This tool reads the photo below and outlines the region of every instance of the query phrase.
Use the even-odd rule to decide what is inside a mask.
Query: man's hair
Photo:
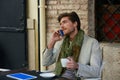
[[[58,20],[60,23],[60,20],[64,17],[68,17],[70,21],[71,20],[73,22],[75,22],[76,21],[78,25],[77,24],[77,29],[79,32],[81,24],[80,19],[76,12],[66,13],[68,12],[64,13],[63,13],[58,16]]]

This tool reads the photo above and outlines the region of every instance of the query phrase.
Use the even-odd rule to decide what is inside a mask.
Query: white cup
[[[69,60],[66,58],[61,58],[61,61],[62,67],[66,67],[67,63]]]

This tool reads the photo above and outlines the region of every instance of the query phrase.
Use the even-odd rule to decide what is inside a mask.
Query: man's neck
[[[78,32],[79,31],[75,31],[71,33],[70,36],[70,41],[72,41],[75,37]]]

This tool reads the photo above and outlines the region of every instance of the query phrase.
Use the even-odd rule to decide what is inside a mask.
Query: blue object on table
[[[38,78],[35,76],[24,73],[12,73],[14,74],[9,74],[5,76],[15,79],[24,80],[28,80]]]

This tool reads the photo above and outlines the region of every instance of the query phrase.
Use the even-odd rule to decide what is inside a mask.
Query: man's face
[[[76,25],[76,24],[70,21],[68,17],[63,17],[60,22],[60,27],[63,31],[65,35],[69,35],[70,33],[74,32]]]

